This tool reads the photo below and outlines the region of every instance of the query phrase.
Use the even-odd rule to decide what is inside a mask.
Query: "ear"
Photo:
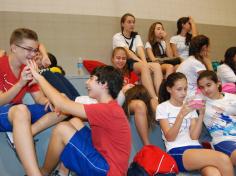
[[[18,47],[14,44],[11,44],[10,47],[11,52],[15,53],[17,48]]]
[[[171,88],[170,87],[166,87],[167,91],[167,92],[171,93]]]
[[[100,84],[102,88],[107,89],[108,87],[107,83],[106,81],[103,85],[100,81],[99,85]]]

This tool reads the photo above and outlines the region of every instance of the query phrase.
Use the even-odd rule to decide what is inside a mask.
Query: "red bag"
[[[146,145],[135,155],[133,163],[134,162],[135,162],[139,165],[144,168],[146,172],[150,175],[154,175],[158,173],[164,174],[169,173],[176,173],[176,175],[179,171],[176,163],[174,159],[169,155],[165,152],[163,151],[159,148],[153,145]]]
[[[86,68],[89,73],[91,73],[95,68],[100,66],[104,66],[105,64],[99,61],[93,60],[83,60],[83,64],[85,68]]]

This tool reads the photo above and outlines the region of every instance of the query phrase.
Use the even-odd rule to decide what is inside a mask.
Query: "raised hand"
[[[21,74],[20,80],[19,80],[22,86],[24,86],[30,81],[34,78],[33,77],[31,73],[30,68],[27,66],[25,66],[22,71]]]
[[[38,67],[35,61],[33,60],[28,60],[27,63],[27,65],[30,69],[30,71],[33,77],[32,80],[34,78],[37,83],[38,78],[41,76],[38,72],[39,72],[39,71]]]

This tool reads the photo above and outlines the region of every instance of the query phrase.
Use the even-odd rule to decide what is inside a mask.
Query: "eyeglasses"
[[[25,50],[26,50],[31,53],[38,53],[39,51],[39,49],[38,48],[34,49],[32,48],[28,48],[15,44],[16,46]]]

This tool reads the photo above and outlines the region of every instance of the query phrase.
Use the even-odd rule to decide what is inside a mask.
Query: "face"
[[[154,32],[156,37],[160,39],[162,39],[162,34],[164,31],[163,26],[160,24],[156,24]]]
[[[191,26],[190,22],[186,22],[188,23],[182,24],[182,29],[183,29],[188,32],[192,31],[191,30]]]
[[[36,63],[41,70],[43,67],[42,61],[43,57],[41,53],[39,51],[36,56],[33,58]]]
[[[114,67],[120,69],[120,70],[124,68],[127,61],[127,56],[125,51],[121,50],[117,50],[115,53],[113,59],[112,57],[112,62]]]
[[[98,98],[101,93],[100,91],[101,89],[102,84],[97,81],[97,76],[91,75],[89,79],[87,80],[86,85],[88,92],[89,97],[96,99]]]
[[[236,53],[233,58],[233,61],[236,66]]]
[[[208,78],[202,78],[202,79],[198,81],[198,85],[203,94],[204,95],[209,98],[212,99],[216,99],[218,96],[220,92],[219,91],[220,82],[215,83],[215,82]]]
[[[133,30],[134,32],[135,23],[135,19],[131,16],[127,16],[125,20],[121,25],[122,25],[124,31],[131,33]]]
[[[38,48],[39,46],[38,42],[33,40],[28,39],[24,39],[18,44],[12,44],[12,46],[11,47],[13,52],[22,64],[27,64],[27,60],[31,60],[32,59],[36,56],[38,52]]]
[[[172,98],[176,101],[182,103],[184,100],[187,94],[187,83],[186,79],[182,78],[184,79],[180,79],[176,81],[175,80],[174,86],[170,88],[171,87],[167,87],[167,91],[170,93],[171,97]]]

